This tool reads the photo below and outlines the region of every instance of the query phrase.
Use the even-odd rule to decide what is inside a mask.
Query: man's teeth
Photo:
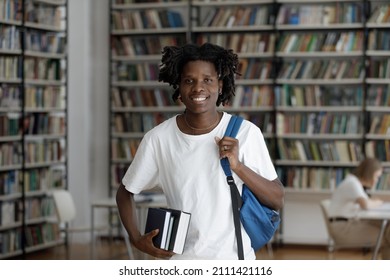
[[[207,99],[204,97],[200,97],[198,98],[193,98],[194,101],[203,101]]]

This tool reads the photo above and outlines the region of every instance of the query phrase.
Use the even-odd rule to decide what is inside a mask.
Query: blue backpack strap
[[[240,221],[240,209],[242,205],[242,200],[233,178],[229,162],[227,158],[223,158],[220,160],[223,170],[224,170],[231,194],[232,204],[233,218],[236,238],[237,240],[237,252],[239,261],[244,259],[244,253],[242,239]],[[243,119],[237,116],[232,116],[230,120],[227,128],[225,134],[227,136],[235,138]]]
[[[235,121],[233,125],[232,129],[229,136],[235,138],[240,128],[242,121],[243,123],[243,118],[239,116],[234,116]]]
[[[238,116],[233,115],[230,120],[227,128],[225,132],[224,136],[227,136],[235,138],[238,132],[240,127],[243,120],[243,118]],[[232,176],[232,175],[229,162],[227,158],[223,158],[220,160],[223,169],[227,177],[228,176]]]

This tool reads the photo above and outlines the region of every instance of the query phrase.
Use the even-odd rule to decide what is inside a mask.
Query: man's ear
[[[219,91],[218,89],[219,94],[223,93],[222,92],[223,86],[223,82],[224,81],[220,80],[218,82]]]

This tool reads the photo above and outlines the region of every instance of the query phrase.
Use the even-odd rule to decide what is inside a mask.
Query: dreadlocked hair
[[[226,105],[230,103],[235,93],[235,74],[239,75],[238,70],[239,61],[237,55],[231,49],[227,50],[217,45],[209,43],[206,43],[200,46],[193,44],[187,44],[181,47],[175,46],[167,46],[163,48],[161,62],[159,70],[159,80],[168,84],[173,87],[174,91],[172,98],[176,102],[180,95],[179,88],[183,67],[189,62],[200,60],[213,63],[218,74],[218,79],[223,81],[222,91],[217,100],[217,107],[221,104]]]

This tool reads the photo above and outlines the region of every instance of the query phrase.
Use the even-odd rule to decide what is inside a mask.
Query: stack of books
[[[156,247],[159,248],[171,251],[178,254],[182,254],[183,252],[189,226],[191,214],[183,211],[173,209],[165,208],[149,208],[145,228],[145,233],[148,233],[153,230],[159,229],[158,235],[153,238],[153,242]]]

